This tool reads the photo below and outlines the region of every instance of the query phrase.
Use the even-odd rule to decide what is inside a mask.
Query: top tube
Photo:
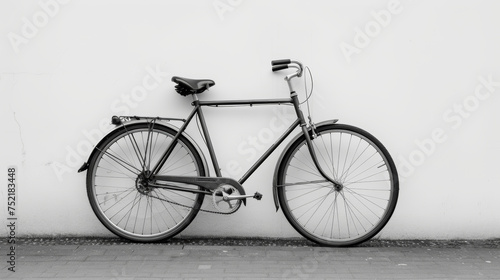
[[[198,101],[193,102],[193,106],[197,104],[201,106],[223,106],[246,105],[258,105],[289,104],[293,104],[293,102],[292,98],[283,98],[281,99],[253,99],[235,100],[231,100],[209,101]]]

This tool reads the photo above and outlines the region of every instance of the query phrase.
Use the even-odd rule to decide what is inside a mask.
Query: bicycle
[[[273,183],[273,195],[276,211],[281,207],[287,220],[305,238],[325,246],[353,246],[374,237],[388,222],[396,206],[399,190],[399,183],[396,167],[388,151],[374,136],[359,128],[329,120],[314,124],[309,115],[309,125],[300,107],[300,103],[291,81],[303,75],[304,67],[300,62],[288,59],[272,60],[272,70],[296,69],[293,73],[285,76],[290,92],[290,98],[205,101],[198,100],[198,95],[216,84],[212,79],[191,79],[174,76],[172,80],[178,93],[184,96],[192,96],[193,109],[186,119],[176,118],[129,116],[112,116],[112,123],[117,126],[99,142],[78,172],[87,171],[86,182],[89,201],[94,212],[102,224],[109,230],[120,237],[138,242],[155,242],[173,237],[186,228],[200,211],[222,214],[233,214],[250,198],[261,200],[261,193],[246,194],[243,184],[280,144],[299,126],[300,131],[283,150],[275,169]],[[201,107],[248,106],[254,105],[290,105],[294,107],[297,118],[239,180],[222,176]],[[207,147],[216,176],[210,176],[206,159],[198,145],[184,130],[197,115],[198,128]],[[201,209],[205,196],[211,196],[214,210]],[[172,125],[171,121],[178,121],[183,124],[179,127]]]

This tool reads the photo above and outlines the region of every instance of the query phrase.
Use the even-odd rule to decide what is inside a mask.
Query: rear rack
[[[179,121],[186,122],[186,119],[174,118],[155,117],[137,116],[112,116],[111,121],[111,123],[117,126],[122,125],[123,123],[135,120],[148,120],[152,121],[156,120],[169,121]]]

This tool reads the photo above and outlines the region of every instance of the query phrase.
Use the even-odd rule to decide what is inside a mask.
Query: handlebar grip
[[[285,69],[289,68],[288,67],[288,65],[286,64],[282,64],[280,65],[274,65],[272,68],[272,70],[273,72],[278,71]]]
[[[290,59],[280,59],[278,60],[273,60],[272,63],[273,66],[278,65],[288,64],[292,62],[291,61]]]

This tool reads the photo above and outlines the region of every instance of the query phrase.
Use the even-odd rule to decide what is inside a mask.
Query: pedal
[[[253,197],[253,198],[257,200],[261,200],[262,198],[262,194],[261,194],[258,192],[256,192]]]

